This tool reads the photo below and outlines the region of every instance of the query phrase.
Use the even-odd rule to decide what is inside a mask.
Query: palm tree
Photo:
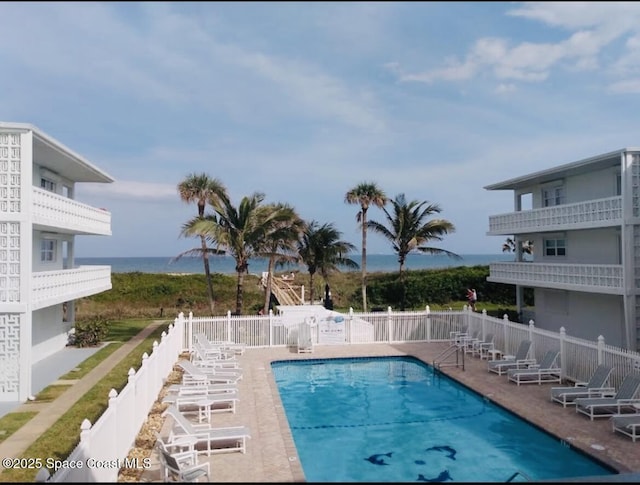
[[[177,187],[179,195],[182,201],[189,203],[196,202],[198,211],[198,218],[203,219],[207,201],[222,197],[226,197],[226,188],[220,180],[211,177],[204,173],[197,174],[193,173],[187,176]],[[201,245],[200,249],[193,249],[182,253],[174,259],[177,259],[188,254],[200,253],[202,257],[207,283],[211,315],[213,315],[215,306],[213,287],[210,271],[209,260],[209,250],[207,246],[206,238],[203,234],[191,233],[200,237]],[[182,235],[186,235],[183,229]]]
[[[516,243],[515,238],[510,238],[508,237],[505,241],[502,246],[502,252],[516,252]],[[521,251],[525,254],[529,254],[529,255],[533,253],[533,242],[529,240],[524,240],[526,241],[521,241]]]
[[[349,204],[360,204],[360,210],[357,214],[356,218],[357,222],[361,223],[362,235],[362,249],[361,262],[362,278],[361,276],[363,311],[367,312],[367,282],[366,278],[367,246],[367,211],[371,205],[381,208],[387,203],[388,199],[383,190],[378,187],[375,183],[369,183],[365,182],[357,185],[346,193],[345,198],[345,202]]]
[[[377,221],[368,221],[368,227],[391,242],[394,252],[398,255],[399,269],[399,278],[403,285],[403,291],[402,308],[404,309],[404,267],[408,254],[415,251],[430,254],[445,254],[456,259],[462,259],[459,255],[450,251],[425,245],[431,240],[441,241],[444,235],[455,231],[455,227],[450,221],[443,219],[427,219],[431,216],[441,212],[439,205],[423,201],[412,200],[410,203],[406,201],[405,194],[401,193],[391,200],[392,212],[383,207],[388,227]]]
[[[268,263],[267,278],[265,292],[265,298],[263,310],[265,314],[268,312],[271,298],[271,292],[274,267],[278,265],[297,261],[296,244],[299,239],[304,226],[304,222],[298,215],[294,209],[288,205],[283,203],[278,203],[267,206],[269,210],[279,213],[276,217],[271,218],[273,225],[268,228],[265,236],[264,247],[259,251],[259,255],[268,258]]]
[[[339,271],[340,265],[348,268],[359,269],[358,264],[345,255],[356,249],[354,245],[346,241],[340,239],[342,235],[331,222],[320,225],[317,221],[312,221],[307,224],[297,245],[299,260],[307,266],[310,277],[310,302],[314,302],[314,275],[319,272],[327,285],[330,272]]]
[[[216,200],[209,200],[215,212],[213,217],[195,222],[188,230],[194,233],[202,234],[233,257],[236,263],[235,268],[237,275],[236,308],[235,314],[242,315],[244,275],[248,273],[249,261],[264,252],[266,238],[271,228],[280,223],[283,218],[287,216],[287,211],[279,211],[270,206],[262,205],[265,195],[260,192],[256,192],[251,195],[243,197],[236,208],[228,197],[221,197]]]

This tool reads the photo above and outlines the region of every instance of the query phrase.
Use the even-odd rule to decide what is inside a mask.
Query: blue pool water
[[[310,482],[408,482],[412,481],[453,482],[505,482],[516,472],[523,472],[512,481],[539,480],[616,474],[611,470],[455,381],[439,373],[434,373],[432,367],[414,358],[403,357],[377,358],[364,358],[282,361],[272,363],[272,369],[306,479]]]

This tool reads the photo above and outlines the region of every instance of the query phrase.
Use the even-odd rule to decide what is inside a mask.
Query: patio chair
[[[640,373],[636,372],[629,372],[624,378],[616,394],[612,397],[584,398],[575,399],[576,411],[586,415],[592,420],[595,418],[612,416],[618,414],[638,413],[640,410],[640,398],[635,398],[640,388]]]
[[[223,370],[212,367],[199,367],[197,366],[189,360],[181,359],[176,364],[184,371],[183,376],[183,383],[187,384],[192,383],[195,381],[204,382],[211,384],[225,383],[230,384],[237,384],[242,378],[242,371],[239,369],[225,369]]]
[[[482,359],[489,355],[489,351],[494,349],[494,333],[488,333],[483,340],[478,341],[473,344],[472,355],[477,356]]]
[[[631,438],[633,442],[640,438],[640,413],[636,414],[620,414],[612,415],[610,419],[611,420],[613,432],[619,432]]]
[[[236,391],[226,392],[209,392],[205,386],[198,389],[194,388],[182,393],[169,393],[164,397],[162,402],[176,405],[179,411],[184,412],[197,412],[200,421],[207,415],[205,413],[235,412],[236,408],[236,404],[239,399]]]
[[[205,348],[208,346],[216,347],[223,351],[237,355],[243,355],[246,349],[246,344],[242,343],[237,343],[232,341],[216,340],[212,340],[208,339],[204,333],[196,333],[196,339],[202,343]]]
[[[212,427],[208,424],[194,424],[172,404],[163,413],[164,416],[171,416],[174,422],[174,427],[170,434],[168,444],[181,441],[188,437],[195,440],[194,448],[197,453],[204,453],[208,456],[212,454],[221,453],[237,452],[246,453],[246,440],[250,438],[250,433],[248,428],[244,426],[226,427]]]
[[[532,383],[540,385],[543,383],[561,382],[561,369],[557,362],[559,355],[559,350],[548,350],[543,357],[539,364],[533,364],[524,369],[508,369],[507,374],[508,380],[514,382],[518,385],[523,384]]]
[[[297,349],[298,353],[309,353],[313,352],[313,344],[311,328],[310,324],[306,321],[304,321],[299,324],[298,330],[297,343]]]
[[[163,472],[163,478],[165,482],[171,481],[184,482],[193,482],[197,481],[201,478],[205,478],[204,482],[210,482],[210,466],[208,462],[198,463],[197,455],[195,451],[175,452],[173,453],[169,451],[162,440],[158,439],[156,442],[156,448],[159,455],[159,459]]]
[[[473,348],[476,343],[480,342],[481,329],[477,329],[472,332],[470,336],[466,335],[459,338],[459,345],[464,351],[464,352],[469,354],[473,353]]]
[[[561,404],[564,407],[575,404],[575,399],[580,398],[609,397],[613,397],[616,392],[614,387],[605,387],[614,368],[610,365],[600,364],[596,368],[588,382],[577,382],[572,386],[559,386],[551,388],[550,396],[551,400]]]
[[[523,369],[532,364],[536,363],[535,359],[531,359],[527,358],[531,345],[531,340],[522,340],[514,356],[504,356],[500,359],[490,360],[488,362],[488,371],[497,373],[499,375],[506,374],[509,369]]]
[[[192,347],[190,358],[195,365],[201,367],[212,367],[222,369],[240,369],[239,363],[236,359],[234,354],[227,354],[214,349],[205,349],[199,342],[195,342]]]
[[[455,331],[450,331],[450,336],[449,340],[451,345],[460,345],[463,339],[464,338],[469,336],[468,330],[468,326],[466,324],[461,330]]]
[[[203,350],[207,357],[211,357],[220,360],[227,360],[235,361],[236,356],[235,352],[226,347],[221,344],[211,342],[203,333],[199,333],[195,335],[196,342],[200,347],[201,351]]]

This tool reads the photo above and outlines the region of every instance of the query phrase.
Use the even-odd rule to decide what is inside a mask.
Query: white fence
[[[244,343],[248,348],[296,346],[298,325],[302,320],[294,322],[279,315],[232,316],[230,312],[224,317],[199,317],[179,315],[149,356],[145,355],[140,369],[136,372],[130,370],[128,383],[119,394],[111,390],[107,411],[92,425],[87,419],[82,424],[80,442],[66,460],[67,466],[55,471],[48,480],[54,482],[116,482],[118,474],[167,377],[172,370],[181,352],[191,349],[195,334],[203,333],[211,340],[222,340]],[[607,345],[602,336],[595,342],[567,336],[562,327],[558,333],[536,328],[532,320],[528,325],[509,321],[506,315],[501,319],[467,310],[431,312],[427,306],[425,311],[393,312],[390,307],[387,312],[355,313],[351,310],[344,316],[345,345],[381,343],[432,342],[447,342],[452,331],[469,331],[480,330],[482,337],[494,333],[494,346],[505,354],[514,354],[521,340],[528,339],[532,342],[532,356],[539,361],[548,349],[559,349],[563,377],[575,381],[587,381],[597,365],[604,363],[614,366],[610,384],[617,388],[626,374],[634,370],[640,371],[640,354]],[[314,345],[322,345],[316,332],[313,336]],[[81,464],[84,468],[71,468],[68,464]]]
[[[58,462],[44,464],[52,474],[47,481],[56,482],[117,482],[119,471],[125,464],[125,460],[134,444],[135,440],[162,388],[167,377],[172,370],[183,347],[183,321],[176,318],[175,323],[169,327],[168,331],[162,334],[160,343],[154,342],[152,354],[143,354],[141,366],[137,372],[130,368],[127,385],[118,394],[113,388],[108,397],[108,408],[93,425],[89,420],[85,419],[81,426],[80,442],[67,458]],[[125,465],[142,467],[144,463],[131,462]],[[41,473],[39,478],[44,479]]]

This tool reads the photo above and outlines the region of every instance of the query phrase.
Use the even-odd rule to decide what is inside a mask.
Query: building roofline
[[[557,166],[528,174],[485,186],[484,189],[489,190],[503,190],[514,189],[534,183],[538,180],[553,178],[555,175],[559,176],[568,172],[579,171],[583,170],[590,165],[595,165],[612,159],[617,156],[627,152],[640,152],[640,148],[636,147],[628,147],[573,162]]]
[[[60,152],[73,161],[82,165],[95,174],[98,179],[102,179],[103,182],[113,182],[116,180],[105,171],[100,169],[90,161],[51,136],[47,134],[34,125],[29,123],[7,122],[0,121],[0,129],[6,129],[20,131],[31,131],[36,138],[50,146],[54,149]]]

